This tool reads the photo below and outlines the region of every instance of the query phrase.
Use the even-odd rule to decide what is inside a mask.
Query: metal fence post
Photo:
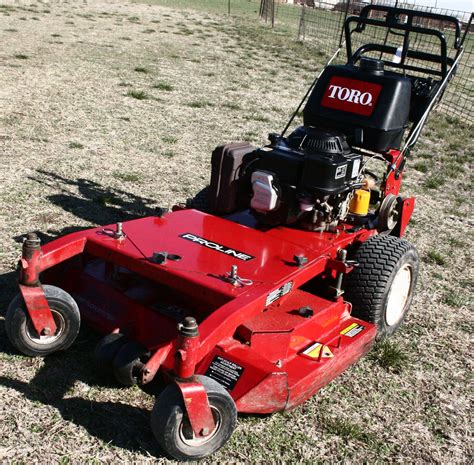
[[[275,24],[275,0],[272,0],[272,28],[274,28]]]
[[[349,12],[349,8],[351,1],[352,0],[346,0],[346,7],[343,19],[341,23],[340,24],[340,28],[341,30],[340,35],[339,42],[338,46],[341,47],[343,41],[344,33],[344,28],[343,26],[347,17]]]
[[[302,7],[299,24],[298,29],[298,40],[304,41],[305,39],[306,29],[305,16],[306,8],[306,4],[304,3]]]

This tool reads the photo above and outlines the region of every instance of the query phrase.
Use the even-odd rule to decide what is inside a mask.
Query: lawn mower
[[[416,199],[399,194],[406,160],[433,106],[440,100],[462,57],[461,26],[456,17],[370,4],[357,16],[348,17],[344,24],[347,64],[331,64],[339,50],[312,84],[282,133],[269,134],[269,144],[259,149],[245,142],[222,145],[213,151],[210,185],[187,203],[152,216],[77,232],[42,245],[34,232],[26,236],[19,265],[19,293],[10,304],[5,318],[9,341],[24,355],[43,356],[66,349],[75,341],[82,320],[103,335],[94,352],[98,365],[125,386],[154,382],[162,387],[151,414],[151,429],[164,452],[179,460],[200,459],[216,451],[228,441],[236,425],[237,412],[264,414],[291,409],[302,403],[368,352],[375,340],[391,336],[403,322],[414,294],[419,264],[415,247],[403,239]],[[368,43],[353,50],[353,37],[370,27],[384,32],[383,43]],[[285,135],[302,107],[303,125]],[[439,53],[417,49],[425,36]],[[448,27],[448,37],[432,25]],[[378,161],[382,175],[370,166]]]

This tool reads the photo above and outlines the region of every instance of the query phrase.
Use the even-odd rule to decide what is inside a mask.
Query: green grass
[[[393,340],[386,339],[376,343],[371,353],[369,353],[368,358],[374,361],[384,369],[393,371],[399,373],[407,366],[408,358],[403,349]]]
[[[344,419],[336,418],[325,418],[323,425],[325,430],[330,433],[338,436],[342,438],[346,441],[355,440],[363,442],[367,444],[377,442],[376,436],[363,430],[359,425],[350,422]]]
[[[445,178],[442,176],[438,174],[432,174],[424,181],[423,185],[426,189],[433,190],[437,189],[442,186],[445,182]]]
[[[140,66],[136,67],[134,69],[135,72],[146,74],[150,73],[150,70],[148,68]]]
[[[150,97],[145,91],[141,90],[129,90],[126,94],[126,96],[128,96],[138,100],[146,100],[150,98]]]
[[[116,197],[113,193],[107,193],[102,195],[101,195],[93,199],[94,202],[102,206],[115,205],[115,206],[120,205],[120,199]]]
[[[443,296],[443,302],[449,306],[455,308],[460,308],[465,305],[468,305],[468,300],[469,300],[465,295],[457,293],[457,292],[452,291],[447,293]]]
[[[265,122],[269,122],[270,120],[269,118],[263,115],[259,114],[250,114],[244,116],[244,119],[248,121]]]
[[[418,171],[423,173],[427,173],[429,168],[429,167],[428,163],[421,161],[417,162],[413,165],[413,167],[414,169]]]
[[[448,143],[448,147],[447,147],[449,151],[453,151],[455,152],[459,151],[459,149],[463,148],[463,141],[456,139],[454,139]]]
[[[72,149],[83,149],[84,147],[84,145],[78,142],[74,141],[73,141],[69,143],[69,148]]]
[[[187,105],[192,108],[199,108],[212,107],[215,105],[211,102],[206,100],[197,100],[195,101],[189,102]]]
[[[464,167],[460,164],[455,162],[451,162],[444,164],[442,167],[442,174],[452,179],[458,177],[464,173],[465,171]]]
[[[120,180],[128,182],[137,182],[141,179],[139,175],[133,173],[113,172],[113,177]]]
[[[176,137],[172,136],[163,136],[162,139],[162,141],[168,144],[174,144],[178,142],[178,139]]]
[[[171,91],[173,90],[173,86],[170,84],[164,81],[160,81],[152,85],[152,88],[162,91]]]
[[[467,245],[465,241],[459,239],[454,237],[451,237],[447,239],[448,244],[452,247],[455,248],[463,248]]]
[[[441,266],[446,265],[447,261],[446,260],[442,254],[435,250],[430,250],[426,255],[423,260],[428,263],[435,264]]]
[[[224,107],[229,109],[232,110],[241,110],[242,108],[240,104],[235,102],[228,102],[223,104]]]

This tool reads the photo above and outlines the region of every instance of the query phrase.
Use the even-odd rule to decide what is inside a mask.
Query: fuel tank
[[[382,61],[366,58],[362,58],[359,66],[349,65],[340,65],[328,66],[321,75],[308,100],[303,113],[305,125],[339,130],[346,134],[349,144],[375,151],[380,152],[399,148],[409,118],[411,91],[411,79],[384,70]]]

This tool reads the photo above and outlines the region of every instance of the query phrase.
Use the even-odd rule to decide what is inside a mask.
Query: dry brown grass
[[[319,65],[310,50],[248,22],[237,19],[122,2],[14,5],[0,10],[0,253],[2,313],[14,291],[14,270],[20,247],[14,239],[28,231],[39,230],[47,237],[54,237],[74,229],[152,213],[155,207],[181,202],[208,183],[210,151],[221,142],[244,140],[264,144],[267,132],[280,129]],[[406,357],[392,370],[387,360],[394,354],[381,347],[374,355],[359,362],[308,402],[291,412],[265,417],[242,417],[230,444],[212,459],[218,461],[284,461],[329,462],[347,460],[355,463],[377,461],[467,463],[473,458],[470,434],[470,351],[472,276],[469,254],[473,242],[469,197],[471,190],[469,168],[474,148],[469,129],[459,121],[434,116],[414,157],[416,162],[408,165],[404,193],[417,194],[417,208],[407,237],[417,245],[423,260],[418,292],[408,321],[391,344]],[[70,351],[41,360],[18,356],[9,346],[0,317],[0,462],[163,461],[147,424],[153,397],[137,388],[123,389],[108,386],[93,369],[91,352],[98,336],[84,330]],[[130,91],[146,93],[147,99],[135,99]]]

